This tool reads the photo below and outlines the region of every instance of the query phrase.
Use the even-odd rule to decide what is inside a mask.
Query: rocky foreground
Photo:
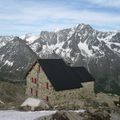
[[[56,111],[58,111],[51,115],[52,114],[50,114],[46,116],[46,113],[43,117],[41,113],[44,108],[41,109],[41,106],[40,106],[34,110],[36,111],[30,112],[29,106],[28,108],[23,109],[22,110],[20,105],[26,100],[25,91],[25,86],[8,83],[0,82],[0,120],[9,120],[7,119],[11,116],[10,120],[52,120],[120,120],[120,108],[119,106],[115,106],[114,102],[119,100],[119,96],[110,94],[106,94],[102,93],[97,94],[95,98],[88,99],[84,98],[82,98],[79,100],[68,105],[64,104],[66,105],[63,104],[59,106],[53,106],[46,110],[44,110],[44,112],[52,112],[52,110]],[[78,111],[82,109],[84,111],[80,112],[82,111]],[[23,118],[24,116],[25,118],[25,119]],[[16,116],[15,114],[16,112]],[[37,117],[36,115],[37,113]]]
[[[81,112],[77,111],[79,112],[71,111],[59,111],[54,114],[47,116],[36,119],[37,120],[120,120],[120,109],[108,109],[110,108],[106,109],[96,109],[90,108],[92,109],[89,109],[84,112]]]

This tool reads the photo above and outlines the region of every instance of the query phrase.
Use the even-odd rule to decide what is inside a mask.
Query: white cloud
[[[63,21],[68,20],[76,22],[84,22],[102,24],[102,23],[107,24],[111,24],[120,23],[120,15],[118,14],[112,14],[108,13],[98,12],[87,10],[73,10],[57,7],[51,7],[47,6],[45,7],[41,6],[43,7],[33,8],[29,7],[24,9],[24,16],[26,16],[25,18],[29,19],[30,20],[39,20],[41,21],[46,19],[55,21],[59,20]]]
[[[42,5],[38,5],[31,7],[33,6],[27,6],[20,10],[20,13],[13,14],[9,14],[9,11],[8,14],[0,14],[0,19],[3,20],[16,20],[16,23],[27,23],[25,24],[34,23],[36,21],[37,21],[41,22],[45,20],[50,21],[65,21],[70,20],[72,22],[80,22],[97,23],[112,24],[116,23],[120,23],[120,14],[107,13],[94,11],[88,10],[80,10],[68,9],[64,7],[52,6],[41,4]],[[104,0],[96,0],[96,2],[93,0],[95,2],[93,3],[97,3],[97,1],[102,1]],[[91,1],[93,1],[92,0],[88,0]],[[113,0],[109,0],[111,1]],[[119,0],[115,0],[117,1]]]
[[[87,0],[94,4],[96,4],[100,6],[111,7],[115,7],[120,8],[120,0]]]
[[[115,13],[117,14],[106,12],[100,12],[87,9],[71,9],[64,6],[53,6],[46,4],[37,4],[37,3],[33,5],[28,4],[30,5],[19,7],[19,6],[12,8],[14,12],[9,13],[9,10],[10,8],[5,11],[5,13],[0,12],[0,21],[4,21],[0,23],[0,28],[2,28],[5,32],[5,28],[7,32],[13,31],[13,32],[17,31],[19,33],[21,32],[23,35],[23,32],[38,32],[41,30],[54,30],[57,28],[61,29],[59,28],[71,27],[76,24],[83,23],[90,24],[96,26],[112,26],[112,28],[116,26],[116,25],[120,25],[120,14]],[[97,4],[101,1],[101,6],[103,0],[94,0],[88,0],[91,1],[93,3]],[[100,28],[103,29],[103,28],[104,27]],[[4,11],[4,6],[3,9]],[[113,0],[109,0],[111,1]],[[119,0],[115,0],[117,1]],[[15,11],[16,9],[16,13]],[[106,5],[106,2],[105,3]],[[18,11],[20,12],[17,12]]]

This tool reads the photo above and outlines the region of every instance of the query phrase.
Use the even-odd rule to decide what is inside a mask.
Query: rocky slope
[[[115,111],[114,114],[110,108],[108,109],[92,109],[92,108],[89,110],[84,111],[86,112],[82,112],[80,111],[79,113],[79,109],[76,113],[76,111],[58,111],[54,114],[51,115],[38,118],[37,120],[119,120],[120,115],[119,112],[120,111]]]
[[[26,98],[25,93],[25,86],[21,84],[15,84],[6,82],[0,81],[0,110],[6,109],[4,110],[13,108],[13,110],[16,106],[16,109],[19,105],[20,107],[20,105],[25,99]]]
[[[14,36],[0,36],[0,48],[4,46],[10,41],[14,39]]]
[[[17,73],[18,70],[20,74],[21,74],[26,71],[29,66],[34,60],[34,56],[38,55],[41,58],[57,58],[62,57],[65,61],[70,63],[72,67],[73,66],[85,66],[94,77],[95,77],[96,81],[95,87],[98,88],[95,90],[99,91],[112,92],[120,94],[120,62],[119,64],[120,58],[120,31],[108,32],[103,32],[95,30],[89,25],[81,24],[80,24],[75,27],[66,29],[65,29],[55,32],[42,31],[39,35],[35,36],[30,34],[25,34],[27,35],[20,37],[24,40],[10,40],[7,45],[7,43],[3,44],[3,45],[0,49],[0,57],[1,55],[0,66],[1,67],[0,76],[5,76],[5,80],[6,79],[10,78],[5,75],[11,76],[11,73]],[[13,78],[17,77],[17,79],[21,79],[21,78],[20,76],[19,78],[17,74],[12,77]],[[17,44],[17,41],[19,41],[19,44]],[[0,43],[2,43],[1,40]]]
[[[17,37],[13,37],[15,38],[7,43],[7,44],[0,48],[0,79],[3,80],[7,81],[16,82],[22,81],[26,72],[31,65],[35,60],[37,56],[36,55],[29,47],[29,46],[26,45],[25,41],[24,41]]]

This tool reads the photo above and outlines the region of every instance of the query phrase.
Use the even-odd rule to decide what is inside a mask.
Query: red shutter
[[[33,93],[33,89],[31,87],[31,95]]]
[[[36,85],[37,80],[35,77],[34,82]]]
[[[32,83],[36,83],[35,84],[37,83],[37,79],[36,78],[32,78],[31,82],[32,80]]]
[[[46,96],[45,99],[46,102],[50,101],[49,100],[48,96]]]

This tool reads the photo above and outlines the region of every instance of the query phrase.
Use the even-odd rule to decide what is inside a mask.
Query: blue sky
[[[98,30],[110,31],[113,30],[120,30],[120,0],[0,0],[0,35],[17,35],[19,36],[27,33],[31,33],[38,34],[43,30],[53,31],[58,30],[63,28],[67,28],[75,26],[78,24],[82,23],[89,24],[94,28]]]

